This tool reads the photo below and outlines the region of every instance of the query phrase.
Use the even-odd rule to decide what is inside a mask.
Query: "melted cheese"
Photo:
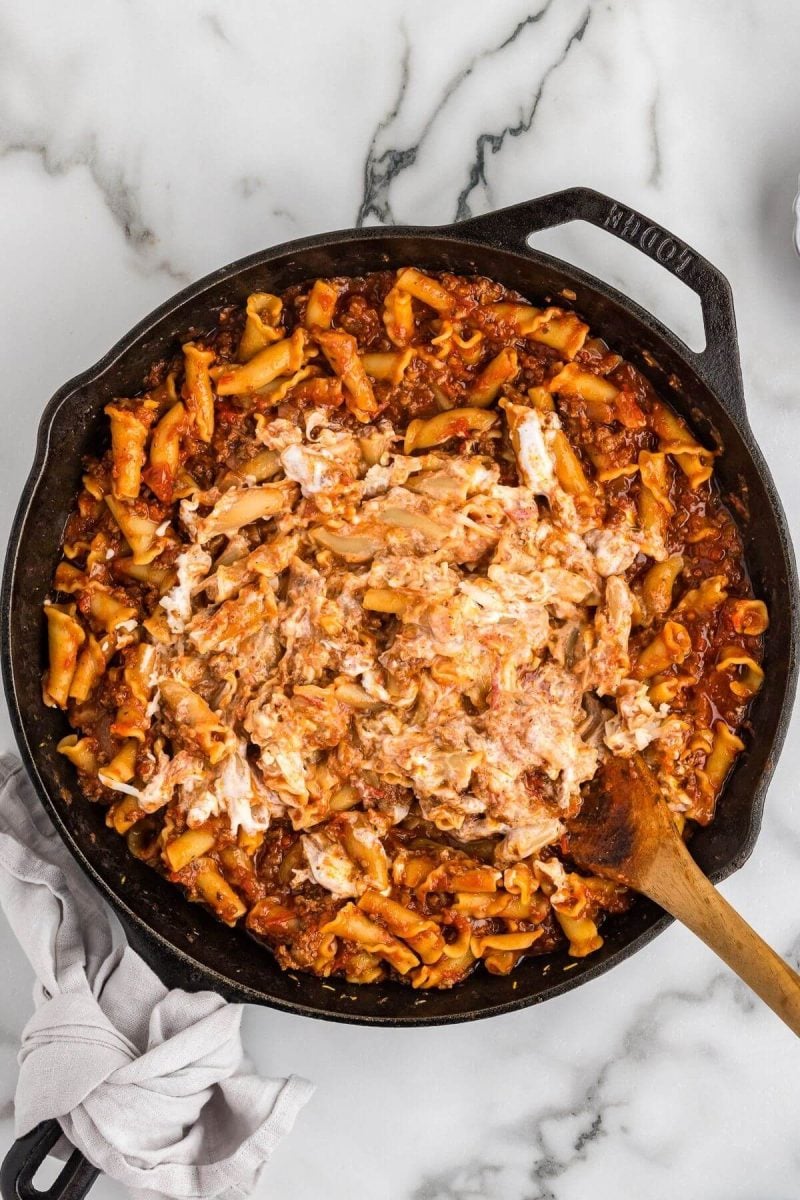
[[[525,485],[536,494],[549,497],[556,491],[557,483],[553,461],[545,441],[544,431],[540,414],[534,409],[528,409],[516,425],[516,449],[518,465]]]
[[[315,832],[301,836],[302,844],[309,871],[315,882],[335,896],[342,898],[353,897],[359,895],[356,867],[339,842],[328,837],[322,832]]]
[[[643,750],[654,740],[665,735],[670,710],[665,703],[655,708],[649,699],[647,685],[631,680],[624,680],[617,689],[616,697],[617,713],[605,721],[604,743],[614,755],[628,757]]]
[[[193,544],[179,556],[176,562],[177,574],[177,583],[160,601],[161,607],[166,611],[169,628],[175,634],[181,634],[192,615],[192,597],[194,589],[206,576],[211,566],[211,556],[199,545]]]
[[[355,897],[365,885],[362,871],[327,833],[332,798],[346,785],[365,783],[358,816],[369,812],[372,826],[350,825],[350,835],[379,859],[378,817],[386,830],[415,810],[440,828],[470,838],[501,836],[497,852],[501,863],[529,857],[560,839],[563,818],[579,810],[581,789],[607,752],[627,754],[668,733],[663,710],[652,709],[644,687],[627,679],[633,598],[623,576],[643,547],[633,507],[604,525],[601,505],[587,505],[578,521],[574,502],[559,485],[551,446],[559,417],[503,400],[520,481],[501,483],[497,462],[437,448],[416,456],[393,452],[398,440],[383,421],[379,462],[367,463],[356,436],[315,409],[303,427],[282,418],[257,417],[258,438],[279,455],[282,471],[268,487],[286,500],[259,544],[238,524],[211,557],[200,543],[209,539],[209,514],[242,504],[247,488],[199,493],[181,506],[183,525],[196,540],[176,560],[177,582],[161,601],[174,640],[159,650],[158,676],[176,678],[202,697],[231,738],[214,769],[185,750],[162,762],[143,793],[149,806],[160,807],[179,790],[191,825],[224,815],[233,829],[256,833],[281,813],[301,832],[309,877],[336,896]],[[149,714],[159,720],[157,690]]]

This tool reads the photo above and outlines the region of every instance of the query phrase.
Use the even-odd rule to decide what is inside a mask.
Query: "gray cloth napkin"
[[[228,1004],[212,992],[168,991],[127,943],[119,921],[80,871],[53,828],[18,760],[0,755],[0,903],[38,978],[34,991],[36,1010],[23,1032],[15,1107],[18,1136],[48,1118],[57,1117],[68,1140],[109,1176],[130,1187],[169,1197],[242,1197],[252,1190],[262,1167],[312,1093],[312,1084],[298,1077],[270,1079],[249,1072],[240,1039],[241,1006]]]

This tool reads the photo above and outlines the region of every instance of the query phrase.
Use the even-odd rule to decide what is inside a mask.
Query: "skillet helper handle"
[[[3,1200],[83,1200],[100,1172],[77,1149],[73,1151],[54,1182],[48,1188],[41,1190],[35,1187],[33,1181],[36,1173],[62,1135],[62,1130],[57,1120],[51,1119],[40,1124],[26,1134],[16,1139],[8,1151],[0,1167],[0,1192]]]
[[[733,414],[747,420],[731,288],[725,276],[704,257],[655,221],[597,191],[576,187],[557,192],[459,223],[458,231],[495,246],[526,252],[529,248],[526,240],[533,233],[576,220],[587,221],[635,247],[688,286],[700,298],[706,342],[705,349],[697,354],[684,345],[683,350],[694,362],[699,374]]]

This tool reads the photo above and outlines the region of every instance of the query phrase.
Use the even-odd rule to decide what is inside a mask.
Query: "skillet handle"
[[[684,282],[700,298],[706,341],[705,349],[698,354],[682,344],[684,353],[693,360],[698,373],[732,413],[743,420],[747,420],[731,288],[725,276],[706,259],[669,231],[640,213],[594,190],[576,187],[557,192],[461,222],[457,226],[459,233],[502,248],[526,251],[529,234],[575,220],[586,221],[629,243]]]
[[[0,1167],[0,1192],[3,1200],[83,1200],[100,1172],[76,1148],[71,1155],[50,1187],[43,1190],[36,1188],[33,1182],[35,1174],[62,1135],[62,1130],[57,1120],[51,1119],[40,1124],[26,1134],[16,1139],[8,1151]]]

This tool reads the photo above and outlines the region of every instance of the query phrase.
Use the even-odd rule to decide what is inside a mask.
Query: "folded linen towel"
[[[36,974],[35,1012],[23,1032],[15,1107],[17,1136],[56,1116],[68,1140],[107,1175],[130,1187],[167,1197],[239,1198],[253,1189],[261,1168],[311,1095],[313,1085],[298,1077],[265,1079],[249,1072],[240,1039],[241,1008],[210,992],[168,991],[127,943],[120,922],[78,868],[52,826],[18,760],[0,755],[0,903]]]

